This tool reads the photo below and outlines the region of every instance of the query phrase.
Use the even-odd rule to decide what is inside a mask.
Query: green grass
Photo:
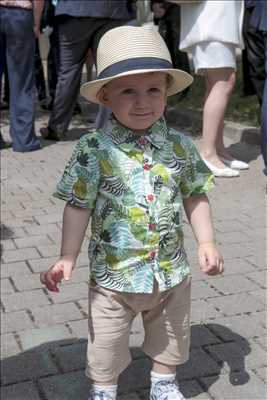
[[[259,114],[259,106],[258,101],[256,96],[243,96],[243,82],[242,69],[239,62],[237,72],[237,77],[236,84],[229,103],[225,119],[229,121],[248,125],[253,126],[259,126],[258,116]],[[200,76],[195,76],[194,81],[188,94],[187,98],[181,101],[178,100],[178,97],[174,96],[170,98],[170,105],[174,106],[178,101],[180,106],[190,109],[198,111],[203,111],[203,98],[205,91],[204,79]]]

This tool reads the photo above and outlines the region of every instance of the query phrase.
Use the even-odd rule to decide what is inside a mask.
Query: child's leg
[[[187,361],[189,357],[190,327],[190,290],[191,282],[189,277],[180,284],[168,291],[161,294],[161,299],[156,307],[151,310],[142,313],[145,331],[145,340],[143,346],[144,351],[153,359],[153,365],[151,375],[151,385],[150,400],[183,400],[184,398],[179,389],[176,379],[176,366]]]
[[[88,337],[87,362],[86,374],[92,383],[89,400],[116,400],[117,384],[118,378],[121,372],[127,367],[131,360],[129,349],[129,338],[132,321],[135,315],[124,303],[119,293],[99,287],[95,283],[91,283],[89,293],[89,315],[88,326],[89,330]]]

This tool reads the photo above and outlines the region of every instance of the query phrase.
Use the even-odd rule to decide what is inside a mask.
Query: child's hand
[[[199,245],[198,252],[199,261],[201,269],[203,272],[209,275],[213,275],[222,274],[224,270],[224,262],[223,258],[217,249],[214,243],[212,242],[205,242],[207,243],[202,243]]]
[[[49,271],[43,272],[40,275],[40,279],[41,283],[45,285],[47,289],[53,292],[59,292],[59,288],[58,285],[62,280],[63,279],[67,281],[71,278],[72,272],[75,266],[75,260],[71,257],[65,256],[60,259],[47,270]]]

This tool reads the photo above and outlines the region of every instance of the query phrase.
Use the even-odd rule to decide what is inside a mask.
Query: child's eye
[[[153,87],[149,89],[149,92],[152,94],[158,94],[162,91],[160,89],[156,87]]]
[[[134,92],[134,90],[129,88],[130,89],[124,89],[122,92],[123,95],[132,95]]]

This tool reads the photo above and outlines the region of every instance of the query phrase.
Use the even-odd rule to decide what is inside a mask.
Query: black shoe
[[[80,106],[78,102],[77,104],[76,102],[75,107],[73,111],[73,115],[75,115],[82,114],[82,111]]]
[[[48,126],[49,127],[44,127],[40,129],[40,132],[43,139],[48,140],[55,141],[59,141],[64,139],[64,134],[60,134],[54,131]]]
[[[8,103],[4,101],[0,102],[0,110],[8,110],[9,108],[9,103]]]

